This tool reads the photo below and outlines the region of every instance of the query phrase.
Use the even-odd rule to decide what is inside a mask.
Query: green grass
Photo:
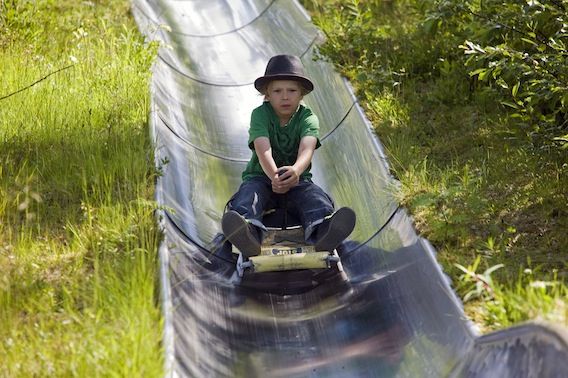
[[[154,219],[153,184],[155,176],[147,127],[149,70],[156,48],[145,44],[129,14],[129,1],[111,0],[88,2],[38,0],[0,2],[0,97],[10,96],[0,100],[0,305],[0,358],[3,367],[0,376],[158,376],[162,375],[161,318],[157,295],[157,248],[160,238]],[[15,93],[51,73],[68,66],[25,90]]]
[[[566,284],[567,213],[564,187],[568,185],[562,160],[562,152],[537,150],[520,136],[510,133],[506,119],[498,112],[488,110],[478,102],[449,106],[410,96],[400,96],[399,100],[409,111],[408,122],[402,129],[394,130],[383,122],[379,112],[371,112],[379,135],[384,135],[387,148],[395,157],[395,170],[403,186],[399,200],[412,211],[418,230],[432,241],[439,251],[438,259],[452,277],[458,292],[465,300],[467,313],[477,321],[482,329],[492,330],[532,319],[546,320],[568,324],[566,309],[568,291]],[[457,267],[469,266],[466,274]],[[476,275],[484,276],[486,280],[478,280]],[[473,289],[479,294],[470,296]],[[436,82],[430,90],[436,90]],[[491,271],[502,264],[502,268]],[[527,269],[531,274],[523,273]]]
[[[568,157],[565,150],[534,142],[500,104],[496,93],[476,87],[456,61],[442,55],[447,51],[461,51],[457,46],[441,46],[440,50],[431,49],[428,35],[418,34],[421,3],[410,0],[398,3],[371,0],[351,1],[314,0],[302,2],[311,12],[315,22],[326,34],[327,40],[320,50],[322,57],[331,61],[352,83],[387,152],[394,174],[401,181],[400,201],[413,215],[418,231],[432,242],[438,251],[438,260],[453,280],[455,289],[465,301],[466,312],[484,330],[489,331],[532,319],[568,324],[567,296],[568,197]]]

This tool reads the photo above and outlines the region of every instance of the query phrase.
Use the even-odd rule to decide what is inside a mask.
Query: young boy
[[[256,89],[266,97],[264,103],[252,111],[248,144],[254,153],[242,175],[243,181],[238,191],[230,200],[222,220],[223,233],[246,257],[258,255],[263,236],[266,229],[262,222],[264,211],[273,208],[282,196],[286,196],[287,210],[299,219],[304,229],[306,241],[315,245],[317,251],[331,251],[341,243],[354,229],[356,216],[350,208],[342,208],[335,212],[332,199],[318,186],[312,182],[310,170],[312,157],[315,150],[320,146],[319,135],[319,121],[311,109],[301,103],[303,97],[314,89],[313,83],[305,76],[302,64],[298,57],[289,55],[276,55],[269,60],[264,76],[257,78],[254,84]]]

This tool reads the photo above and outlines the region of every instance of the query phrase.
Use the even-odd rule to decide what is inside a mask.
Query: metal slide
[[[153,69],[151,127],[158,167],[162,174],[157,186],[157,199],[162,208],[160,220],[165,236],[160,248],[162,295],[165,318],[164,337],[167,376],[191,377],[447,377],[559,377],[568,375],[568,352],[566,332],[543,325],[528,324],[480,337],[463,315],[461,304],[438,265],[430,243],[417,235],[411,220],[396,202],[397,181],[390,176],[387,160],[349,86],[328,63],[312,58],[320,35],[301,6],[293,0],[133,0],[132,11],[141,30],[150,39],[162,41],[159,55]],[[304,100],[320,117],[323,146],[316,151],[313,165],[314,181],[332,195],[337,206],[349,206],[357,212],[358,223],[348,242],[341,249],[342,263],[349,282],[325,281],[312,290],[284,296],[244,290],[232,282],[235,266],[230,254],[212,250],[213,241],[219,234],[223,208],[240,183],[240,175],[251,153],[247,146],[249,112],[263,101],[251,84],[263,71],[270,56],[284,52],[300,56],[317,89]]]

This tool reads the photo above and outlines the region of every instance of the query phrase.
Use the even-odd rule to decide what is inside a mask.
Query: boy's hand
[[[293,166],[286,166],[278,168],[278,171],[272,180],[272,188],[273,192],[280,194],[288,193],[287,192],[299,183],[300,174],[297,171]]]

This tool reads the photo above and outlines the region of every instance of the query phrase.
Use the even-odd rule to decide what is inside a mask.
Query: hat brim
[[[306,89],[308,93],[314,90],[314,85],[311,80],[305,77],[296,75],[284,74],[279,74],[275,75],[268,75],[257,78],[254,83],[255,88],[260,92],[263,90],[270,81],[279,80],[291,80],[300,82],[302,86]]]

